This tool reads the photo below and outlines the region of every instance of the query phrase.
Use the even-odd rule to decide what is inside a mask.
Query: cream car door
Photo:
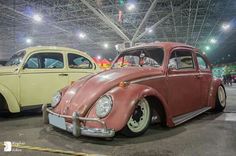
[[[72,53],[68,53],[67,55],[68,63],[68,67],[69,81],[70,83],[79,79],[80,78],[85,76],[99,71],[99,70],[96,65],[90,59],[85,56],[80,55],[78,54]]]
[[[64,63],[65,61],[63,54],[59,52],[38,52],[33,54],[27,59],[27,60],[21,72],[20,79],[20,100],[21,106],[29,106],[42,104],[49,103],[51,102],[51,98],[55,93],[55,92],[64,87],[68,84],[68,75],[66,72],[66,68]]]

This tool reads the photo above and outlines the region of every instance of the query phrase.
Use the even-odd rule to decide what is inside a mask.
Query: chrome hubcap
[[[140,100],[135,109],[127,124],[130,130],[134,132],[139,132],[143,130],[146,126],[148,123],[150,115],[150,109],[148,103],[146,99],[141,99],[143,100]]]
[[[226,99],[225,92],[222,86],[219,86],[218,91],[218,98],[220,103],[222,107],[225,107],[226,103]]]

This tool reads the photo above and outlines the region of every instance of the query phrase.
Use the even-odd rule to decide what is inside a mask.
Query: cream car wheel
[[[222,112],[226,106],[226,97],[225,88],[224,90],[223,86],[219,86],[217,91],[216,98],[215,109],[213,109],[217,112]]]
[[[124,130],[124,134],[127,136],[137,136],[143,134],[147,129],[149,125],[150,121],[151,113],[149,104],[147,100],[143,98],[144,99],[139,100],[133,113],[129,119],[126,126]]]
[[[218,89],[218,96],[219,104],[223,107],[227,106],[226,105],[226,97],[225,92],[222,86],[219,86]]]

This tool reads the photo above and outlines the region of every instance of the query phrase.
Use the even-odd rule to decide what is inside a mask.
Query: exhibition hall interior
[[[236,155],[236,39],[236,0],[231,0],[0,0],[0,156],[46,156],[67,155],[88,156],[92,155],[103,156],[115,155],[120,156],[192,156],[196,155],[207,156],[231,156]]]

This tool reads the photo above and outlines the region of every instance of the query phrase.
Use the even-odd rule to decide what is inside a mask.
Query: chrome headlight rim
[[[59,91],[58,91],[52,96],[52,100],[51,105],[53,108],[57,106],[60,102],[62,97],[62,93]]]
[[[102,96],[97,100],[95,104],[95,108],[96,116],[100,118],[105,118],[107,116],[109,116],[107,115],[111,112],[113,105],[113,101],[111,96],[109,95],[104,95]],[[100,100],[104,98],[107,98],[109,103],[109,107],[106,111],[105,113],[104,111],[102,115],[100,111],[99,113],[99,107],[104,106],[104,103],[99,103]]]

